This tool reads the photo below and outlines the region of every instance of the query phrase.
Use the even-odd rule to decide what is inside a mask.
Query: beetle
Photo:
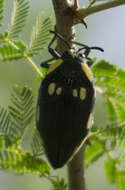
[[[93,63],[92,59],[88,57],[91,49],[96,49],[102,51],[104,49],[97,47],[89,47],[83,44],[75,42],[74,43],[83,47],[72,53],[69,42],[62,36],[59,33],[51,31],[54,35],[54,37],[51,41],[48,47],[48,50],[53,57],[45,62],[43,62],[40,66],[48,68],[47,73],[41,84],[39,90],[37,106],[37,128],[39,132],[42,139],[46,154],[49,161],[53,168],[59,168],[71,160],[78,151],[84,142],[87,136],[92,119],[94,102],[95,102],[95,91],[93,83],[93,75],[89,66]],[[68,47],[66,51],[61,55],[55,50],[50,47],[58,36]],[[55,60],[53,64],[48,63],[53,60]],[[81,52],[84,48],[85,50],[83,54]]]

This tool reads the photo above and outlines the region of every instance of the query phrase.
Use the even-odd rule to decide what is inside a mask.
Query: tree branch
[[[72,4],[70,0],[52,0],[54,8],[56,19],[56,29],[58,33],[59,33],[69,41],[70,40],[68,39],[73,40],[75,36],[75,33],[73,25],[73,16],[69,14],[66,14],[65,11],[66,10],[70,7],[72,6]],[[58,52],[62,53],[63,52],[66,50],[67,50],[67,46],[59,39],[57,41],[57,48]],[[72,47],[72,44],[71,45]]]
[[[85,144],[80,150],[74,157],[72,161],[68,164],[68,169],[69,185],[69,190],[85,190],[85,185],[84,170],[84,160],[83,157],[84,159]]]
[[[112,1],[108,1],[108,2],[93,6],[94,7],[86,8],[82,8],[77,11],[76,16],[77,18],[82,19],[83,19],[89,15],[102,11],[110,8],[116,7],[121,5],[125,5],[125,0],[114,0]]]

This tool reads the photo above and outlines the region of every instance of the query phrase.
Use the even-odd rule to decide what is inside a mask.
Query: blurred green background
[[[102,47],[105,51],[104,53],[96,52],[92,51],[91,56],[98,56],[98,59],[105,59],[112,64],[116,64],[125,69],[125,27],[124,22],[125,16],[125,6],[118,7],[108,10],[89,16],[90,17],[85,19],[88,25],[88,29],[86,30],[83,25],[76,26],[77,36],[77,40],[91,46],[98,46]],[[10,95],[14,84],[27,85],[33,88],[33,92],[36,98],[38,92],[39,84],[37,81],[37,75],[33,69],[23,60],[19,61],[13,62],[0,63],[0,105],[6,107],[9,103]],[[31,175],[19,176],[13,174],[3,173],[1,170],[0,175],[0,189],[7,190],[31,190],[35,189],[39,190],[43,189],[48,190],[50,189],[50,185],[46,179],[41,179],[35,175]],[[106,190],[114,190],[118,189],[114,186],[109,184],[106,178],[104,167],[106,157],[105,156],[86,169],[85,173],[86,179],[86,190],[99,190],[97,189]],[[29,35],[32,29],[32,26],[35,22],[36,17],[39,13],[43,12],[43,19],[49,15],[52,19],[54,23],[55,21],[54,14],[51,0],[30,0],[30,4],[31,6],[30,10],[30,14],[27,20],[26,26],[19,37],[28,43],[29,41],[30,35]],[[95,122],[102,127],[105,123],[106,120],[105,111],[102,107],[103,107],[103,100],[97,99],[95,110]],[[10,16],[12,9],[13,4],[13,0],[6,0],[5,2],[6,4],[4,14],[4,23],[2,28],[2,32],[6,27],[7,28],[10,21]],[[49,56],[47,50],[44,50],[41,55],[34,59],[38,65]],[[63,168],[52,172],[55,174],[58,174],[65,177],[67,179],[66,167]],[[79,0],[80,5],[87,4],[87,1]]]

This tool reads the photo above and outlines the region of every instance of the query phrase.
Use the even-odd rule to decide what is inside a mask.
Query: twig
[[[39,75],[43,80],[44,77],[41,71],[40,70],[30,57],[26,55],[24,55],[24,57],[27,61],[34,69]]]
[[[94,7],[86,8],[82,8],[78,10],[76,16],[80,19],[82,19],[88,16],[89,15],[102,11],[110,8],[116,7],[121,5],[125,5],[125,0],[114,0],[112,1],[108,1],[108,2],[93,6]]]
[[[84,158],[85,144],[75,156],[72,161],[68,164],[68,168],[69,184],[69,190],[85,190],[85,185],[84,170],[84,165],[83,156]]]
[[[66,11],[70,6],[71,8],[72,4],[70,0],[52,0],[53,2],[54,9],[56,18],[56,28],[57,32],[63,36],[66,40],[71,41],[69,40],[74,40],[75,36],[75,33],[73,25],[73,16],[69,14],[65,13],[65,9]],[[62,53],[63,52],[67,49],[67,48],[66,44],[61,41],[63,40],[58,39],[57,42],[57,46],[58,52]],[[72,47],[72,44],[71,45]]]

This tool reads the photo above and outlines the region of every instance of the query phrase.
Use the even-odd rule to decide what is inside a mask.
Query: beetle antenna
[[[98,50],[102,52],[104,52],[103,48],[94,46],[92,47],[87,46],[83,44],[84,47],[79,49],[78,49],[77,53],[78,53],[82,50],[85,49],[85,52],[84,53],[86,58],[87,58],[89,54],[92,49]],[[80,42],[80,47],[82,45]],[[79,44],[78,42],[77,46]]]
[[[85,53],[84,51],[85,57],[88,57],[89,53],[90,53],[91,49],[100,50],[98,51],[104,52],[103,48],[94,46],[92,47],[90,47],[86,45],[75,41],[71,41],[72,44],[75,44],[79,46],[82,46],[82,48],[80,48],[77,52],[78,54],[81,50],[85,49]],[[70,44],[62,35],[55,31],[51,31],[50,29],[50,33],[56,34],[55,35],[55,37],[57,37],[63,41],[67,46],[70,50],[71,48]]]
[[[104,52],[104,49],[100,47],[95,47],[97,46],[93,47],[95,46],[89,48],[92,49],[98,50],[102,52]]]

